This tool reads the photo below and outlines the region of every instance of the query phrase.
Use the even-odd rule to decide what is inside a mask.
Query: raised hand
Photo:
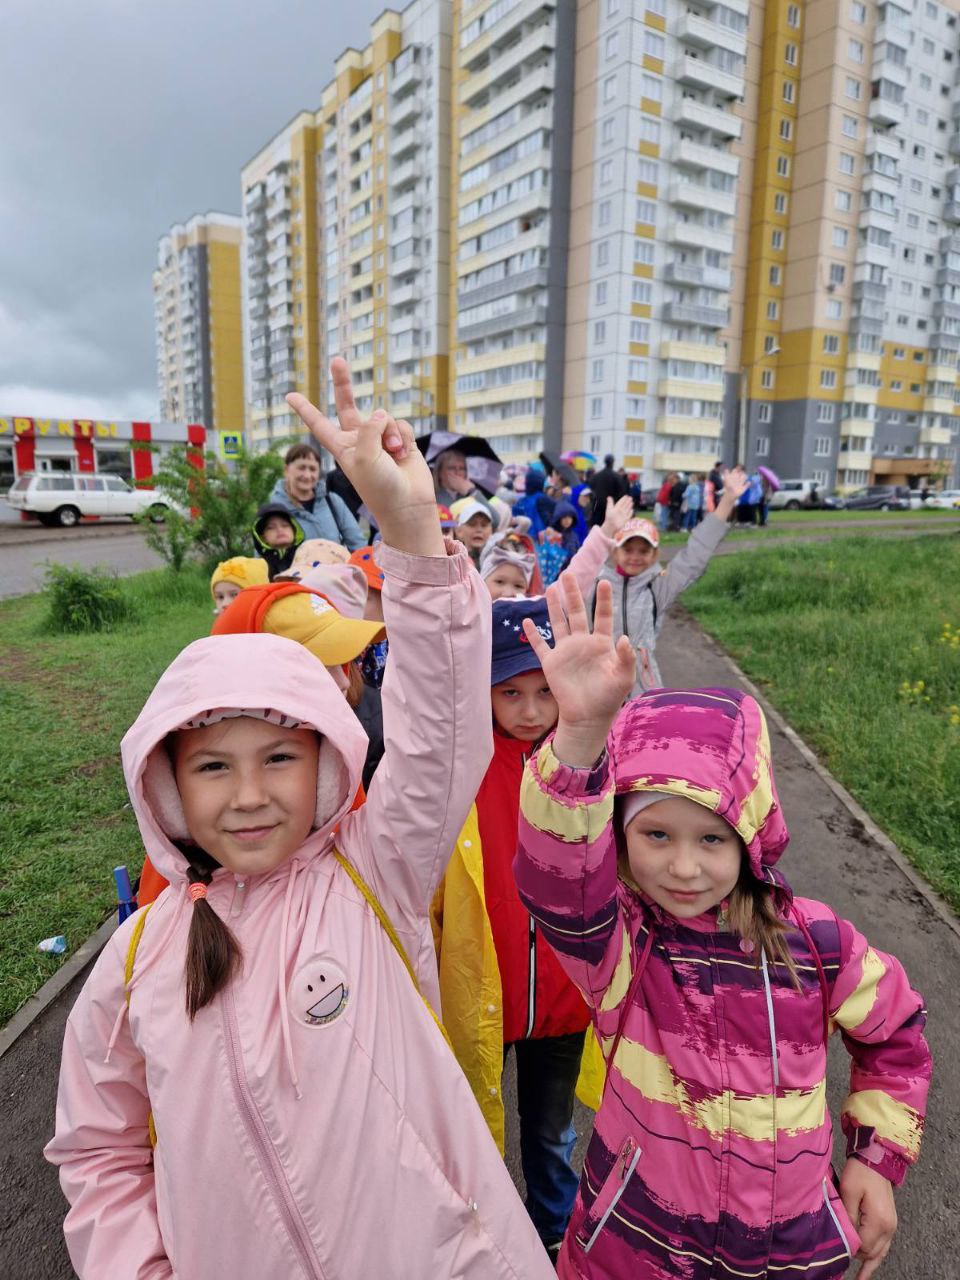
[[[376,410],[364,421],[355,405],[349,368],[345,360],[337,356],[330,365],[339,424],[332,422],[301,394],[291,393],[285,398],[318,443],[332,454],[375,518],[385,542],[401,550],[420,555],[445,555],[443,538],[438,522],[432,475],[416,443],[410,423],[392,418],[385,410]]]
[[[628,520],[633,517],[634,511],[633,500],[630,495],[625,495],[615,502],[609,496],[606,500],[606,508],[605,517],[601,528],[608,537],[614,538]]]
[[[739,499],[747,489],[750,483],[749,477],[741,465],[730,469],[724,469],[722,473],[723,487],[722,495],[717,504],[715,514],[724,520],[728,518],[732,512]]]
[[[581,593],[573,574],[565,573],[547,591],[548,610],[554,639],[553,648],[543,639],[530,619],[523,620],[524,632],[543,668],[544,676],[558,704],[559,718],[554,744],[555,753],[563,763],[577,767],[590,767],[601,754],[612,722],[634,685],[635,657],[628,638],[622,636],[615,645],[612,638],[612,587],[605,581],[598,583],[594,628],[591,633]]]

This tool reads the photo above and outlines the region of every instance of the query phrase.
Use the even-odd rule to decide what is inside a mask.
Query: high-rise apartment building
[[[362,50],[348,49],[336,61],[336,77],[324,88],[317,116],[324,142],[318,170],[318,236],[323,322],[321,340],[324,366],[335,353],[350,358],[358,406],[364,410],[385,405],[425,430],[447,426],[448,360],[450,97],[450,4],[444,0],[416,0],[399,13],[387,9],[372,26],[370,43]]]
[[[210,212],[174,226],[159,241],[157,266],[153,278],[157,371],[161,418],[175,422],[197,423],[218,430],[242,430],[244,423],[244,402],[241,330],[240,269],[241,223],[236,216]]]
[[[453,121],[451,183],[451,386],[452,428],[486,436],[504,460],[531,458],[543,447],[555,449],[560,445],[563,413],[567,260],[570,212],[570,161],[572,141],[572,82],[575,59],[576,0],[454,0]]]
[[[315,113],[304,112],[244,170],[249,415],[256,444],[265,445],[293,427],[281,394],[293,385],[329,405],[324,367],[336,352],[351,358],[361,408],[387,405],[420,423],[486,435],[505,460],[528,459],[544,447],[612,452],[649,485],[671,471],[707,472],[717,457],[817,479],[825,487],[957,477],[960,328],[960,0],[416,0],[401,12],[386,10],[373,24],[367,48],[343,52]]]
[[[246,370],[247,424],[251,448],[262,451],[300,432],[299,421],[288,408],[284,396],[295,390],[319,404],[324,384],[320,374],[321,336],[317,239],[317,157],[322,137],[312,112],[302,111],[245,166],[241,174],[244,242],[243,281]]]
[[[957,364],[960,345],[960,204],[955,199],[960,171],[960,90],[956,83],[960,51],[957,4],[923,0],[818,0],[805,4],[768,5],[762,31],[762,90],[751,199],[747,284],[742,315],[744,411],[730,442],[749,465],[767,460],[782,474],[817,478],[824,487],[882,482],[913,483],[957,476]]]

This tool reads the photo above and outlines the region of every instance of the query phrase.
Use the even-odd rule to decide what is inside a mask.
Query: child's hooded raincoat
[[[462,550],[443,559],[406,556],[384,547],[384,611],[394,640],[382,697],[388,747],[365,806],[352,814],[367,738],[328,672],[300,644],[268,635],[213,636],[190,645],[166,671],[122,745],[126,777],[146,849],[170,884],[148,914],[129,983],[123,977],[130,936],[142,913],[125,922],[104,950],[70,1017],[65,1036],[55,1136],[47,1149],[71,1206],[64,1226],[72,1261],[82,1280],[363,1280],[367,1277],[506,1277],[523,1280],[553,1273],[466,1082],[377,915],[332,852],[335,844],[359,870],[393,923],[427,1000],[440,1011],[428,904],[490,756],[488,686],[490,604]],[[317,828],[286,864],[244,880],[223,868],[214,873],[207,901],[232,930],[243,952],[242,972],[190,1023],[185,1011],[183,969],[190,913],[184,858],[165,831],[177,832],[179,800],[163,741],[167,733],[211,708],[244,708],[256,688],[259,707],[267,706],[321,732]],[[158,1142],[152,1150],[147,1125],[151,1112]]]
[[[871,948],[855,927],[818,902],[794,897],[776,864],[789,839],[774,787],[765,721],[755,701],[738,691],[653,691],[627,705],[615,724],[603,759],[591,770],[559,764],[549,741],[526,768],[516,871],[520,894],[589,1004],[609,1073],[558,1269],[562,1277],[706,1280],[833,1280],[844,1275],[860,1244],[833,1179],[831,1124],[825,1097],[826,1031],[839,1028],[852,1059],[850,1091],[841,1111],[848,1151],[897,1185],[918,1153],[931,1066],[923,1031],[925,1010],[896,959]],[[741,835],[753,875],[775,887],[801,986],[796,990],[784,965],[765,957],[761,966],[718,921],[716,911],[682,922],[641,896],[618,864],[613,795],[633,790],[685,796],[719,814]]]

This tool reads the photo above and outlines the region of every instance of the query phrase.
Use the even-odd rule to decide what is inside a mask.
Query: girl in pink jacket
[[[346,364],[333,362],[340,432],[299,395],[288,399],[318,440],[333,453],[381,524],[384,612],[393,642],[383,694],[386,752],[364,807],[350,813],[365,755],[366,737],[327,671],[302,645],[270,635],[212,636],[189,646],[165,672],[123,744],[124,769],[146,850],[170,885],[151,907],[128,919],[105,948],[70,1017],[65,1034],[55,1136],[47,1148],[70,1205],[64,1227],[72,1261],[81,1280],[273,1280],[387,1277],[542,1278],[553,1272],[479,1110],[433,1015],[440,1009],[428,906],[491,754],[486,679],[490,642],[490,600],[463,551],[441,539],[430,476],[408,426],[379,413],[363,424],[354,406]]]
[[[598,589],[595,633],[590,634],[580,593],[568,578],[563,611],[558,589],[548,591],[554,648],[524,624],[559,708],[558,728],[528,763],[521,798],[520,842],[515,869],[520,896],[589,1005],[608,1075],[557,1271],[563,1278],[585,1280],[840,1280],[855,1255],[863,1260],[860,1280],[875,1276],[896,1227],[895,1188],[919,1152],[931,1065],[924,1034],[925,1008],[896,959],[871,947],[858,930],[823,903],[794,896],[777,863],[789,839],[776,793],[765,721],[755,700],[734,689],[655,690],[620,706],[632,687],[634,660],[626,638],[613,645],[610,585]],[[848,1159],[838,1180],[831,1169],[832,1135],[825,1086],[828,1037],[839,1029],[852,1061],[849,1092],[840,1112]]]

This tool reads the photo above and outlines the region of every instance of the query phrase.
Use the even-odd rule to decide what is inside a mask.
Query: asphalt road
[[[897,1196],[901,1226],[890,1257],[881,1270],[882,1280],[957,1280],[958,1208],[960,1201],[960,1162],[956,1157],[960,1133],[960,939],[848,811],[785,736],[770,725],[780,797],[794,837],[783,864],[798,893],[823,898],[863,929],[875,945],[898,955],[930,1006],[928,1030],[934,1054],[935,1071],[923,1157]],[[66,1280],[73,1275],[63,1247],[60,1229],[64,1208],[54,1170],[44,1163],[39,1152],[52,1131],[60,1039],[66,1015],[81,983],[66,989],[0,1061],[0,1280]],[[681,611],[668,618],[657,653],[668,685],[727,686],[734,682],[727,660]],[[838,1038],[833,1047],[829,1099],[835,1115],[844,1094],[848,1067]],[[514,1092],[509,1077],[504,1086],[508,1109],[508,1164],[520,1186]],[[590,1125],[590,1113],[578,1109],[581,1154]]]
[[[42,587],[47,565],[52,562],[89,567],[104,564],[123,575],[162,566],[162,560],[145,545],[142,532],[127,522],[80,527],[69,531],[0,524],[0,598],[17,596],[37,591]]]

